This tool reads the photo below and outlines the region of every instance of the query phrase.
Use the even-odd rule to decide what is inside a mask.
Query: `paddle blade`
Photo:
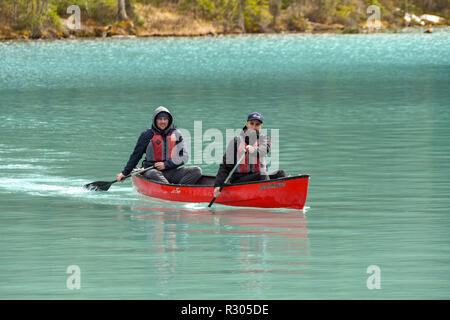
[[[115,181],[110,182],[104,181],[97,181],[95,182],[94,182],[84,185],[84,188],[90,191],[107,191]]]

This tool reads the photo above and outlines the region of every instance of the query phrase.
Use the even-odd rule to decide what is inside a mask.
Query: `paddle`
[[[227,184],[235,170],[236,170],[238,166],[244,157],[247,155],[248,151],[246,151],[241,157],[233,168],[230,172],[225,181],[222,185],[219,190],[219,192],[221,192],[225,185],[226,184]],[[214,197],[209,204],[208,207],[211,207],[212,205],[215,201],[217,197]]]
[[[110,188],[112,184],[117,182],[119,181],[115,180],[110,182],[104,181],[98,181],[94,182],[84,185],[84,188],[90,191],[106,191]],[[128,178],[134,175],[143,173],[149,170],[154,168],[154,166],[152,166],[139,171],[135,172],[124,177],[123,181]]]

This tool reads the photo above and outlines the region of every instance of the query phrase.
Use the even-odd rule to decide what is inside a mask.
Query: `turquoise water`
[[[450,299],[450,106],[450,33],[445,31],[427,34],[245,36],[210,38],[174,38],[0,43],[0,299],[432,299]],[[279,131],[279,167],[291,174],[306,173],[311,175],[306,211],[225,207],[217,204],[211,213],[204,204],[183,204],[147,198],[137,193],[129,182],[114,185],[105,193],[86,192],[81,185],[98,180],[111,180],[122,170],[140,133],[149,126],[153,109],[161,104],[173,112],[176,125],[192,133],[191,159],[194,164],[194,141],[201,141],[194,133],[194,121],[201,121],[203,135],[209,129],[221,130],[225,146],[225,129],[240,129],[248,113],[259,110],[265,117],[264,126],[269,133]],[[79,267],[80,289],[69,289],[67,268],[74,265]],[[379,267],[380,289],[368,289],[368,266]],[[218,164],[200,162],[204,173],[215,174]],[[202,148],[212,143],[203,136]]]

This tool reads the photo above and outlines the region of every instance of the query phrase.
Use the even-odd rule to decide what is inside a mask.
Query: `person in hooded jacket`
[[[146,157],[143,163],[144,169],[155,165],[155,169],[151,169],[143,173],[147,178],[166,184],[194,184],[202,177],[202,169],[196,166],[190,167],[183,167],[182,165],[188,162],[189,156],[181,133],[173,124],[173,118],[170,112],[167,108],[160,106],[154,112],[152,122],[152,127],[141,133],[133,152],[121,173],[117,174],[116,180],[122,182],[128,174],[130,174],[145,153]]]
[[[220,188],[224,183],[227,177],[241,157],[246,154],[231,177],[229,183],[240,183],[244,182],[268,180],[287,176],[284,170],[279,170],[269,175],[267,171],[266,155],[271,150],[271,142],[269,137],[264,135],[260,131],[263,125],[263,116],[257,112],[253,112],[247,116],[247,122],[238,136],[231,140],[223,157],[223,161],[219,168],[215,181],[213,195],[217,198],[220,194]]]

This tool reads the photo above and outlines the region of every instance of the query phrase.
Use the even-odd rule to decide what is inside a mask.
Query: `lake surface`
[[[47,42],[0,42],[0,299],[450,299],[450,31],[428,34],[238,36],[211,38],[167,38],[116,40],[82,40]],[[241,128],[250,112],[259,111],[264,115],[264,129],[277,136],[271,164],[293,174],[306,173],[312,176],[305,211],[227,207],[215,204],[213,211],[207,210],[207,204],[170,202],[144,197],[134,190],[129,180],[103,193],[84,191],[82,185],[97,180],[113,180],[125,165],[140,133],[150,126],[153,110],[163,104],[174,114],[176,125],[192,135],[190,165],[199,165],[206,174],[215,174],[219,165],[206,162],[204,153],[193,150],[195,142],[206,149],[211,143],[206,130],[223,132],[223,146],[227,145],[225,130]]]

